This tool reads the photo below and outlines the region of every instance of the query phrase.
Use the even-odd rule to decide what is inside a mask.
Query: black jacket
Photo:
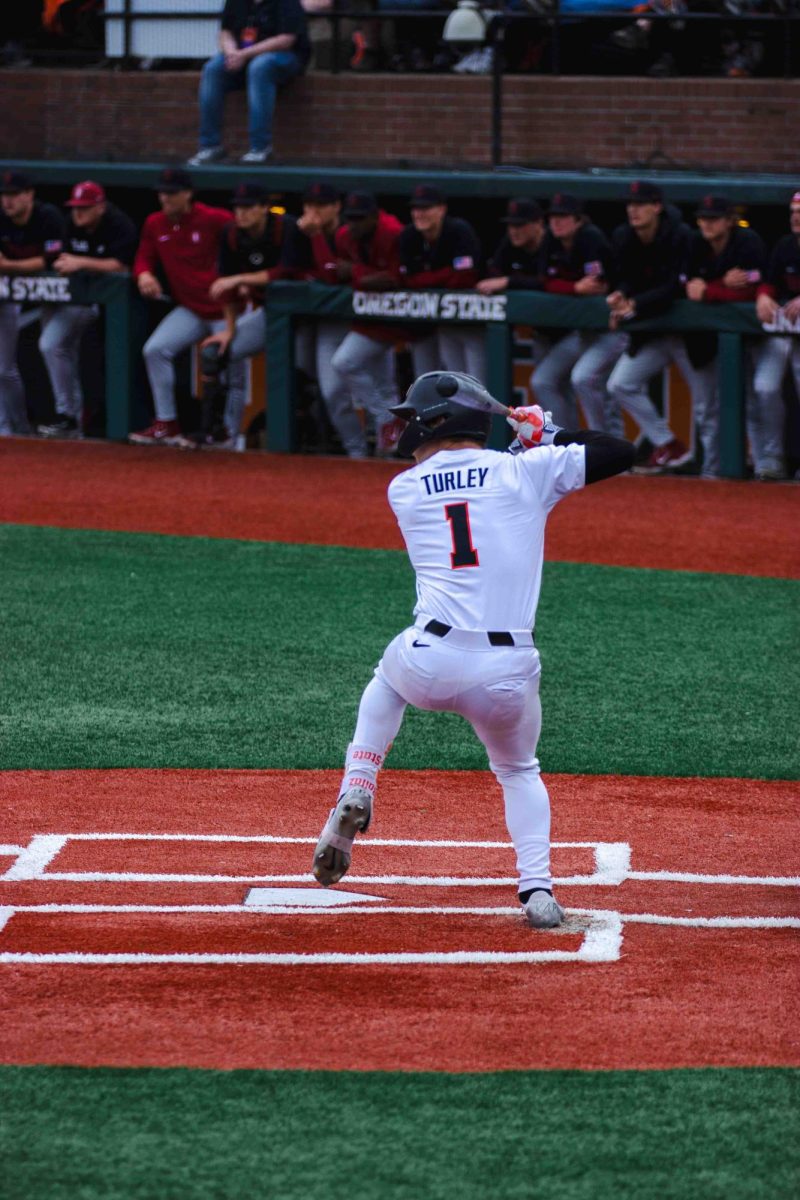
[[[643,243],[628,222],[619,226],[611,236],[616,258],[614,288],[636,302],[636,315],[642,319],[664,314],[678,296],[685,277],[691,232],[676,210],[670,206],[661,213],[657,230],[653,242]]]

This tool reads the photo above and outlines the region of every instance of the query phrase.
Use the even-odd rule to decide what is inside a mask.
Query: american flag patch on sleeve
[[[584,263],[584,274],[587,276],[597,276],[603,274],[603,265],[601,261],[596,260]]]
[[[467,270],[474,267],[474,261],[472,257],[468,255],[457,257],[453,260],[453,268],[457,270]]]

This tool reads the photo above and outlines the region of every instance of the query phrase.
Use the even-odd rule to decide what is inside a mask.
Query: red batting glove
[[[521,445],[526,449],[540,445],[548,414],[545,414],[539,405],[511,409],[506,419],[508,424],[512,427]]]

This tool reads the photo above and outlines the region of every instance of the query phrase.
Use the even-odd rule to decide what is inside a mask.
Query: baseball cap
[[[725,216],[732,212],[732,204],[726,197],[718,195],[706,195],[701,200],[695,213],[695,217],[716,217]]]
[[[268,194],[261,185],[251,182],[244,182],[237,185],[231,197],[230,202],[231,207],[247,207],[259,205],[267,205],[269,201]]]
[[[193,191],[193,184],[190,174],[182,168],[165,168],[161,173],[155,187],[157,192],[166,193],[174,193],[186,190]]]
[[[307,203],[325,205],[337,203],[340,199],[340,193],[332,184],[324,182],[314,182],[308,186],[303,194],[303,201]]]
[[[414,187],[411,194],[410,205],[411,208],[427,208],[445,204],[446,200],[444,195],[439,188],[434,185],[426,184],[419,184]]]
[[[106,202],[106,196],[103,187],[94,181],[87,180],[78,183],[73,186],[70,198],[66,203],[66,207],[74,208],[94,206]]]
[[[628,192],[626,199],[626,203],[659,203],[663,201],[663,193],[661,188],[657,185],[649,181],[635,180],[629,185]]]
[[[9,169],[3,172],[0,178],[0,193],[5,194],[14,194],[34,188],[34,183],[30,177],[21,172]]]
[[[509,200],[506,216],[501,219],[503,223],[510,225],[520,225],[543,220],[544,214],[539,204],[535,201],[524,198]]]
[[[569,215],[578,216],[582,215],[583,209],[581,200],[576,196],[572,194],[564,193],[558,193],[553,195],[550,201],[548,212],[549,215]]]
[[[378,205],[375,196],[366,192],[351,192],[346,197],[343,212],[346,219],[358,219],[372,214],[378,211]]]

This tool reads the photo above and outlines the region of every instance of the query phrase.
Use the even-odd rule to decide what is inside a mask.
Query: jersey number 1
[[[465,567],[473,567],[479,565],[478,553],[472,543],[468,506],[467,502],[445,506],[446,519],[450,523],[453,549],[451,555],[451,565],[453,569]]]

